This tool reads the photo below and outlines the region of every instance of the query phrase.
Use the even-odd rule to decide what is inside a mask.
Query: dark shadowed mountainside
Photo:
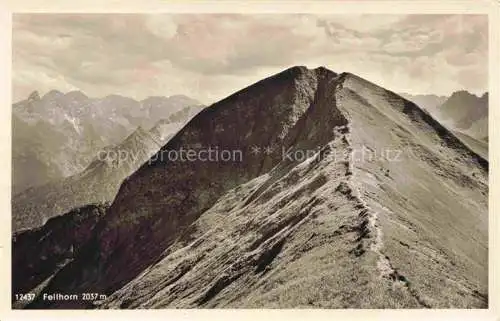
[[[82,246],[88,242],[97,223],[104,214],[109,204],[95,204],[76,209],[62,216],[52,218],[42,227],[22,232],[14,233],[12,240],[12,248],[17,249],[13,253],[11,266],[15,267],[12,271],[13,276],[12,291],[16,293],[36,293],[62,268],[72,260],[79,252]],[[25,306],[27,302],[14,302],[14,307],[21,308]]]

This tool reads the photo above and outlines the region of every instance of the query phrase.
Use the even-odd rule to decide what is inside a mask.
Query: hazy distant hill
[[[414,95],[406,93],[399,93],[399,95],[416,104],[420,107],[426,110],[431,113],[432,113],[446,101],[447,97],[445,96],[440,96],[431,94],[423,95]]]
[[[452,94],[448,99],[440,108],[439,106],[437,117],[438,117],[449,126],[465,133],[479,140],[487,141],[488,135],[488,92],[479,97],[466,91],[459,91]]]

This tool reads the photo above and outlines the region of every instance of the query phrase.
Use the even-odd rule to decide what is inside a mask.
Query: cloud
[[[182,14],[15,14],[13,20],[13,92],[15,100],[23,99],[33,90],[41,91],[79,89],[91,96],[104,96],[112,93],[125,95],[140,99],[150,95],[184,94],[208,103],[215,101],[264,77],[293,65],[326,66],[338,72],[350,71],[395,91],[444,94],[464,88],[479,93],[487,89],[488,22],[486,16],[474,15],[311,15],[299,14],[281,15],[263,14],[259,15],[211,14],[200,15]]]

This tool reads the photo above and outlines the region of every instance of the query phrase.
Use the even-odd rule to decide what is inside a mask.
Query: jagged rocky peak
[[[487,99],[488,95],[486,93],[481,96],[476,95],[466,90],[460,90],[453,92],[453,93],[450,97],[444,104],[444,105],[455,104],[474,104],[484,99]]]
[[[124,149],[137,148],[140,146],[146,145],[146,142],[150,143],[154,139],[151,133],[142,127],[140,126],[136,128],[136,130],[126,137],[120,145],[120,149]],[[158,146],[157,149],[158,149],[162,146]],[[153,151],[156,152],[156,150]]]
[[[138,126],[135,131],[125,138],[123,142],[124,143],[135,141],[150,137],[150,133],[146,129],[141,126]]]
[[[28,102],[39,101],[41,99],[40,96],[39,92],[35,90],[35,91],[32,92],[28,97]]]
[[[460,90],[458,90],[452,93],[453,94],[449,97],[454,97],[454,96],[458,97],[463,96],[473,96],[477,98],[477,96],[464,89]]]
[[[468,130],[472,127],[477,127],[474,123],[481,120],[487,124],[488,110],[488,95],[483,95],[479,97],[464,90],[453,93],[449,98],[440,108],[441,117],[449,123],[449,125],[457,129],[464,130]]]

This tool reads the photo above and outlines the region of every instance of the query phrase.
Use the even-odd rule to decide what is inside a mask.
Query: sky
[[[20,101],[36,89],[41,95],[54,89],[64,92],[79,90],[92,97],[102,97],[113,93],[139,99],[154,96],[186,95],[206,104],[215,102],[261,79],[295,65],[313,68],[324,66],[336,72],[351,72],[393,91],[420,94],[450,95],[454,91],[465,89],[480,96],[488,88],[488,17],[484,15],[323,15],[268,14],[256,15],[217,14],[185,15],[155,14],[15,14],[13,18],[13,70],[13,101]]]

